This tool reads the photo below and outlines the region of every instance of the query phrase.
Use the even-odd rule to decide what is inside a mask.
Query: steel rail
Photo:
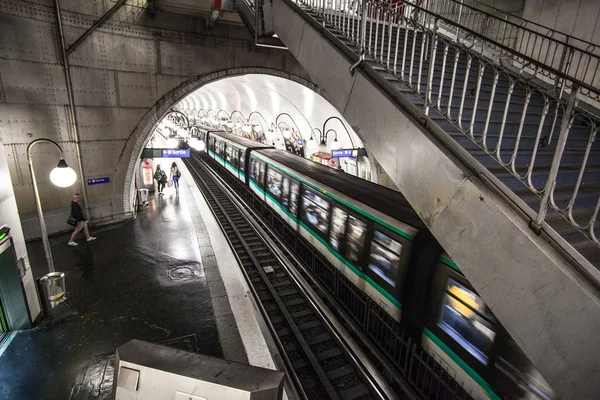
[[[287,395],[290,400],[308,399],[302,388],[300,379],[295,372],[291,362],[287,356],[283,343],[280,341],[275,329],[268,316],[268,314],[260,300],[259,296],[251,282],[251,279],[244,268],[239,268],[245,279],[252,294],[254,301],[259,310],[275,344],[282,358],[280,363],[276,360],[276,366],[281,370],[285,372],[285,387]],[[201,179],[202,173],[190,162],[186,162],[186,167],[191,171],[196,182]],[[221,220],[215,218],[219,226],[231,249],[233,249],[234,245],[229,236]],[[242,266],[242,260],[237,252],[232,251],[239,265]],[[201,190],[202,195],[208,203],[209,199],[208,194]]]
[[[232,219],[225,209],[221,201],[219,203],[213,190],[210,194],[236,234],[250,257],[257,271],[281,310],[286,310],[286,307],[274,288],[268,284],[269,280],[260,261],[253,256],[253,250],[245,240]],[[290,314],[284,313],[289,325],[311,363],[316,370],[320,380],[328,394],[330,398],[339,398],[336,390],[329,381],[316,356],[312,351],[297,327]],[[301,283],[296,282],[298,287],[304,294],[304,298],[313,310],[320,316],[322,321],[339,345],[346,350],[346,354],[353,362],[357,362],[353,357],[352,353],[348,353],[347,346],[336,332],[333,325],[320,313],[318,305],[310,296],[301,285]],[[227,191],[221,188],[224,194],[232,204],[236,210],[246,221],[258,235],[265,244],[267,236],[263,236],[264,232],[260,228],[255,226],[248,218],[250,218],[244,211],[243,205],[236,202]],[[209,185],[205,179],[207,176],[213,179],[215,185],[219,185],[216,181],[218,175],[205,169],[208,174],[201,174],[196,176],[205,188],[210,190]],[[289,271],[287,265],[290,261],[270,248],[271,252],[282,267]],[[375,386],[371,389],[376,393],[380,393],[379,387]],[[362,372],[361,363],[354,365]],[[377,397],[383,399],[387,396],[380,395]],[[289,277],[295,280],[293,276],[288,272]],[[367,379],[368,375],[362,377]],[[267,248],[272,247],[267,245]]]
[[[318,281],[313,278],[297,255],[293,253],[265,222],[258,212],[250,207],[244,207],[245,201],[228,182],[212,170],[213,177],[226,187],[231,198],[235,198],[240,210],[253,225],[258,234],[265,240],[271,250],[299,287],[334,334],[339,344],[343,346],[372,385],[374,391],[378,392],[384,398],[393,398],[397,395],[389,386],[385,380],[379,373],[369,359],[343,325],[325,303],[324,298],[331,304],[335,304],[336,300],[328,294],[326,290]],[[353,333],[359,337],[363,343],[369,345],[370,341],[352,321],[350,316],[337,308],[335,312],[343,317],[344,324],[349,325]],[[376,357],[378,362],[384,366],[391,375],[393,370],[382,355],[374,346],[370,346],[369,350]],[[397,381],[409,399],[419,399],[418,395],[401,379]],[[319,287],[319,293],[312,288],[314,286]]]

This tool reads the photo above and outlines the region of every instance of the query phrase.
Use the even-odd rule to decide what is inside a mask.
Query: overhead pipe
[[[83,195],[87,219],[91,220],[90,210],[87,191],[87,187],[85,184],[85,178],[78,126],[74,102],[73,91],[68,56],[66,52],[66,47],[61,13],[60,2],[59,0],[54,0],[55,5],[58,31],[59,33],[61,57],[64,65],[64,72],[67,89],[68,100],[69,104],[68,110],[69,122],[75,141],[76,152],[78,165],[79,175],[81,177],[80,184],[80,191]]]

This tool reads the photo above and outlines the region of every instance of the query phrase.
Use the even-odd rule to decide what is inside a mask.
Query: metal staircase
[[[432,120],[501,181],[506,191],[531,213],[531,225],[535,230],[545,222],[594,265],[600,268],[600,226],[596,224],[600,202],[600,143],[594,139],[600,126],[600,110],[596,108],[600,92],[590,85],[477,33],[437,14],[409,2],[403,3],[343,1],[331,6],[319,1],[297,3],[377,71],[399,92],[425,111]],[[597,57],[564,44],[540,47],[534,38],[528,47],[513,37],[514,47],[535,49],[539,60],[548,58],[543,52],[551,48],[556,53],[568,53],[569,57],[562,57],[565,70],[593,83],[599,78],[590,70],[600,67]],[[476,9],[471,8],[469,15],[476,15]],[[471,26],[482,26],[469,19]],[[430,1],[429,6],[433,8],[435,1]],[[511,30],[511,37],[519,33]]]

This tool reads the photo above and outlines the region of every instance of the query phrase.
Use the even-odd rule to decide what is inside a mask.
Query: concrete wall
[[[162,107],[168,108],[187,93],[179,93],[177,98],[169,97],[171,104],[166,105],[164,96],[180,85],[223,78],[225,71],[236,70],[238,74],[268,70],[288,76],[308,77],[292,56],[284,52],[255,47],[245,27],[236,25],[217,25],[207,31],[204,19],[160,11],[152,20],[139,8],[124,6],[118,13],[85,40],[70,56],[71,69],[77,117],[79,122],[85,176],[79,180],[78,187],[59,189],[50,184],[48,174],[58,161],[58,154],[48,146],[40,145],[34,152],[42,201],[47,216],[49,233],[68,229],[65,223],[71,192],[83,190],[81,184],[91,178],[110,177],[110,183],[88,187],[92,223],[108,222],[130,217],[131,211],[123,201],[123,191],[130,188],[125,183],[133,172],[128,170],[132,156],[137,157],[139,137],[133,138],[133,133],[142,120]],[[25,153],[26,146],[33,139],[44,137],[58,141],[64,148],[66,161],[77,171],[74,137],[67,123],[67,93],[59,49],[53,0],[0,0],[0,136],[3,140],[26,238],[37,237],[39,233]],[[109,0],[61,0],[67,45],[71,43],[114,3]]]
[[[526,0],[523,12],[523,18],[554,29],[558,31],[593,43],[600,44],[600,23],[598,22],[600,18],[600,2],[596,0]]]
[[[12,187],[12,183],[8,169],[8,164],[2,140],[0,140],[0,227],[9,226],[18,262],[21,267],[21,280],[26,296],[30,316],[33,322],[38,316],[41,310],[35,283],[28,258],[24,237],[19,218],[19,212]]]

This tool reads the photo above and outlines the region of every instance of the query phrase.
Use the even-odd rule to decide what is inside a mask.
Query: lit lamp
[[[242,131],[247,134],[250,134],[252,130],[252,127],[249,125],[246,124],[242,126]]]
[[[315,139],[314,140],[313,132],[316,130],[320,135],[320,131],[316,128],[311,132],[311,135],[309,139],[306,143],[306,147],[309,155],[313,154],[317,148],[317,143]]]
[[[336,137],[331,145],[331,150],[339,150],[343,147],[342,146],[341,142],[338,141]]]
[[[50,272],[55,272],[54,264],[49,242],[38,189],[34,171],[33,162],[31,155],[31,150],[33,146],[39,143],[50,143],[57,147],[60,153],[60,159],[56,167],[50,173],[50,180],[56,186],[65,188],[73,185],[77,179],[77,175],[73,169],[69,167],[64,159],[62,149],[58,143],[48,139],[36,139],[27,145],[27,157],[33,185],[35,199],[43,244],[48,266]]]

